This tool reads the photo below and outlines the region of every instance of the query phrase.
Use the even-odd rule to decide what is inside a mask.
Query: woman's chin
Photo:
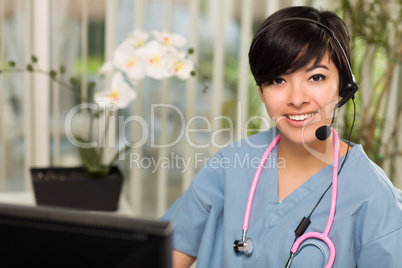
[[[302,128],[282,128],[282,130],[279,126],[280,134],[281,132],[281,137],[295,144],[296,145],[306,145],[318,142],[319,141],[315,135],[315,131],[316,129],[312,127]]]

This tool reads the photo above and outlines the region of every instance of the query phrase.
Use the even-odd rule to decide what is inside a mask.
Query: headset
[[[350,99],[354,99],[354,94],[358,91],[359,87],[355,80],[351,67],[350,63],[344,49],[339,41],[336,37],[334,32],[327,26],[315,20],[307,18],[299,17],[288,18],[279,20],[272,23],[266,26],[262,29],[254,36],[251,47],[255,44],[255,41],[259,35],[273,25],[284,22],[289,21],[304,21],[312,23],[320,27],[326,31],[331,37],[335,42],[336,46],[341,50],[342,55],[345,60],[347,67],[349,76],[349,80],[343,88],[344,89],[339,89],[339,92],[345,92],[345,94],[339,102],[335,106],[331,124],[322,126],[316,130],[316,137],[320,140],[326,140],[330,136],[331,132],[331,128],[333,124],[335,116],[336,110],[344,105]]]
[[[296,237],[292,245],[289,258],[284,267],[289,267],[294,255],[297,251],[300,244],[306,239],[313,237],[323,240],[328,246],[330,250],[330,259],[325,267],[332,267],[335,257],[335,248],[332,242],[328,237],[329,232],[332,225],[336,206],[337,184],[338,176],[347,158],[349,151],[351,135],[355,121],[356,107],[354,100],[355,93],[358,91],[359,87],[355,80],[349,61],[344,49],[332,30],[325,25],[312,19],[299,17],[294,17],[276,21],[266,26],[255,35],[251,47],[253,46],[257,37],[272,25],[288,21],[304,21],[312,23],[326,30],[341,51],[344,58],[348,69],[349,79],[345,86],[340,91],[345,92],[344,96],[335,106],[332,119],[330,125],[323,125],[317,129],[315,134],[318,140],[325,140],[330,136],[331,132],[334,134],[334,157],[333,180],[321,196],[310,213],[308,217],[304,217],[299,224],[295,231]],[[336,110],[344,105],[351,98],[354,105],[354,117],[349,136],[348,148],[343,162],[338,172],[338,160],[337,153],[339,153],[339,146],[336,132],[332,128],[335,116]],[[248,255],[252,254],[254,247],[252,241],[245,236],[248,229],[248,223],[255,191],[261,171],[269,154],[280,139],[279,134],[268,147],[262,158],[253,180],[248,199],[244,218],[242,236],[241,240],[235,240],[233,244],[233,248],[236,253],[242,252]],[[330,213],[326,227],[323,233],[318,233],[312,232],[304,234],[310,223],[310,218],[316,208],[324,196],[332,186],[332,193]]]

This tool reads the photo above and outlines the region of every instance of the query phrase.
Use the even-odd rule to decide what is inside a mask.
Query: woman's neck
[[[290,163],[294,166],[299,166],[307,168],[311,166],[322,167],[333,163],[334,159],[334,145],[333,136],[331,135],[327,140],[323,141],[317,140],[311,143],[305,144],[296,144],[286,137],[282,137],[278,145],[278,156],[282,157],[285,161]],[[347,144],[340,139],[340,153],[339,157],[345,154],[347,150]]]
[[[278,169],[278,197],[281,202],[284,199],[297,188],[307,181],[312,176],[329,164],[333,163],[334,143],[331,135],[326,141],[319,141],[309,144],[296,144],[285,137],[282,137],[278,145],[278,160],[280,158],[284,160],[283,168]],[[341,156],[346,152],[347,145],[343,142],[340,143],[341,149]]]

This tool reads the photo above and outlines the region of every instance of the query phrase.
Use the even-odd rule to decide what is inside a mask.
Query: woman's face
[[[304,67],[290,74],[284,74],[278,77],[273,81],[262,84],[260,92],[260,98],[265,104],[267,112],[279,129],[282,137],[286,138],[297,144],[308,144],[317,140],[315,134],[316,129],[323,125],[329,125],[332,119],[334,107],[338,100],[339,93],[338,89],[339,83],[339,77],[337,68],[330,59],[328,51],[319,63],[315,64],[313,60]]]

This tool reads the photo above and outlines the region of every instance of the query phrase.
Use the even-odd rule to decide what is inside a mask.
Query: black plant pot
[[[89,178],[84,174],[84,170],[80,167],[75,168],[31,168],[31,173],[36,201],[37,205],[47,205],[81,209],[88,210],[115,211],[117,210],[123,179],[122,175],[117,167],[113,167],[107,176],[99,178]]]

